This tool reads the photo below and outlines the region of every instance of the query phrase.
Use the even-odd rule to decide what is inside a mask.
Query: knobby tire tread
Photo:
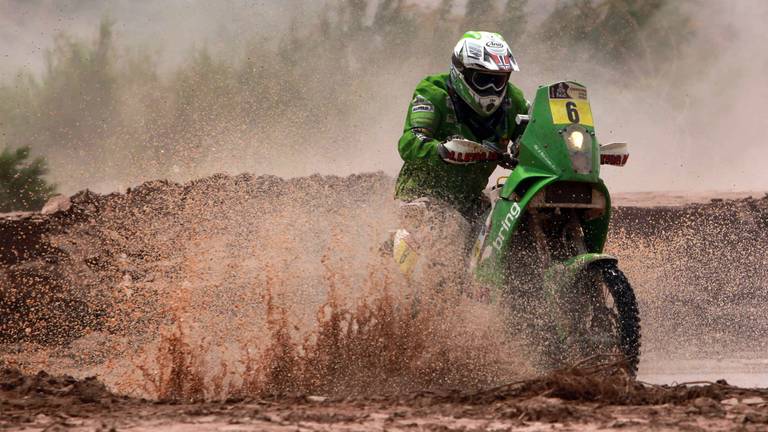
[[[625,356],[631,372],[636,374],[638,367],[641,343],[641,326],[638,306],[634,292],[627,278],[614,262],[600,262],[595,264],[600,270],[604,280],[613,297],[619,317],[620,335],[620,347]]]

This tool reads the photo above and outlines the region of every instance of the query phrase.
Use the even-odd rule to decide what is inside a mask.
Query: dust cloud
[[[220,116],[216,108],[201,113],[215,119],[203,132],[190,134],[151,130],[145,134],[136,132],[135,122],[114,126],[114,133],[94,138],[102,144],[93,150],[61,150],[49,144],[32,149],[51,158],[52,177],[66,194],[87,187],[100,191],[119,190],[155,177],[185,180],[218,172],[288,175],[343,174],[382,170],[393,176],[401,165],[395,146],[413,87],[423,75],[447,70],[451,48],[461,31],[461,20],[449,17],[443,27],[433,12],[440,2],[414,1],[404,9],[415,22],[387,24],[406,33],[399,53],[376,50],[378,37],[365,37],[340,50],[324,50],[313,32],[321,17],[333,17],[339,6],[332,2],[322,5],[315,2],[201,2],[197,1],[93,3],[73,0],[64,2],[7,2],[3,4],[0,49],[4,60],[1,72],[8,80],[21,66],[39,75],[45,67],[45,50],[50,49],[57,34],[63,32],[75,38],[91,40],[103,16],[111,18],[120,53],[146,50],[161,74],[161,85],[151,82],[145,90],[162,92],[163,81],[178,79],[177,68],[188,63],[193,47],[207,47],[214,58],[237,59],[247,57],[254,42],[265,46],[282,47],[290,35],[298,36],[297,48],[280,48],[284,56],[295,55],[304,72],[297,76],[268,76],[279,104],[289,101],[283,110],[253,111],[259,122]],[[619,64],[600,58],[591,48],[555,49],[535,38],[534,30],[545,24],[544,19],[557,2],[529,2],[529,31],[513,47],[523,70],[512,78],[531,98],[538,85],[560,79],[579,80],[591,89],[592,104],[602,142],[625,141],[631,143],[632,162],[621,170],[605,168],[607,183],[616,191],[667,190],[764,190],[767,178],[758,161],[767,159],[762,132],[752,124],[767,114],[763,103],[768,87],[762,75],[768,61],[766,50],[756,49],[765,42],[763,24],[768,16],[768,5],[758,0],[747,0],[731,4],[713,1],[675,2],[652,17],[659,29],[673,32],[681,8],[694,32],[680,41],[672,57],[656,55],[650,40],[636,59]],[[127,150],[137,142],[154,141],[177,149],[180,159],[171,161],[143,153],[139,157]],[[145,129],[152,112],[129,110],[138,102],[126,96],[120,101]],[[298,84],[310,88],[335,87],[338,93],[315,91],[303,95],[283,89]],[[363,19],[369,23],[375,18],[376,4],[370,4]],[[411,29],[431,26],[440,29],[440,35]],[[464,2],[455,2],[452,14],[464,14]],[[271,55],[254,59],[256,64],[277,62]],[[227,93],[213,95],[212,105],[220,104]],[[89,159],[99,169],[77,168]],[[331,19],[329,27],[349,25]],[[184,164],[185,157],[196,162]]]
[[[763,77],[768,61],[768,51],[758,48],[768,42],[764,24],[768,16],[768,4],[761,1],[743,1],[735,2],[705,1],[690,5],[697,35],[682,47],[678,57],[670,64],[648,64],[650,80],[638,82],[635,88],[603,88],[599,80],[593,81],[594,108],[599,127],[611,140],[631,142],[631,163],[620,172],[606,171],[607,183],[617,190],[764,191],[768,188],[768,177],[760,162],[768,157],[764,134],[754,123],[768,116],[768,109],[762,101],[768,94],[768,83]],[[658,69],[671,69],[671,76],[653,80],[653,72]]]

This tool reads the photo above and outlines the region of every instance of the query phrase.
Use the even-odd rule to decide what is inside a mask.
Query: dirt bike
[[[478,235],[469,259],[469,271],[482,288],[471,294],[477,301],[519,303],[515,311],[527,320],[539,322],[546,335],[545,351],[551,366],[600,354],[614,354],[623,358],[633,374],[638,368],[640,342],[640,321],[635,295],[627,279],[618,267],[618,258],[603,252],[611,215],[610,195],[600,176],[600,164],[623,166],[628,158],[627,146],[623,142],[601,146],[596,136],[586,87],[574,82],[560,82],[538,89],[528,116],[517,116],[516,122],[525,128],[523,133],[508,149],[508,155],[515,165],[509,176],[500,177],[488,193],[492,206]],[[402,229],[394,234],[393,255],[403,272],[410,273],[420,254],[409,240],[409,233]],[[485,147],[481,144],[464,142],[458,144]],[[536,305],[519,305],[532,300]],[[544,310],[538,304],[543,300]]]

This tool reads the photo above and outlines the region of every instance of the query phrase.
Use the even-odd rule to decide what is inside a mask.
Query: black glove
[[[500,160],[498,161],[498,165],[506,169],[513,170],[517,166],[518,162],[517,158],[506,152],[500,155]]]

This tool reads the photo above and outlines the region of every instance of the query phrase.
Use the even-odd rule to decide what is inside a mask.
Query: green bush
[[[25,210],[40,210],[47,200],[55,191],[55,186],[46,182],[43,177],[47,172],[46,160],[40,156],[29,161],[30,151],[27,146],[14,150],[5,147],[0,155],[0,212],[7,212]]]

